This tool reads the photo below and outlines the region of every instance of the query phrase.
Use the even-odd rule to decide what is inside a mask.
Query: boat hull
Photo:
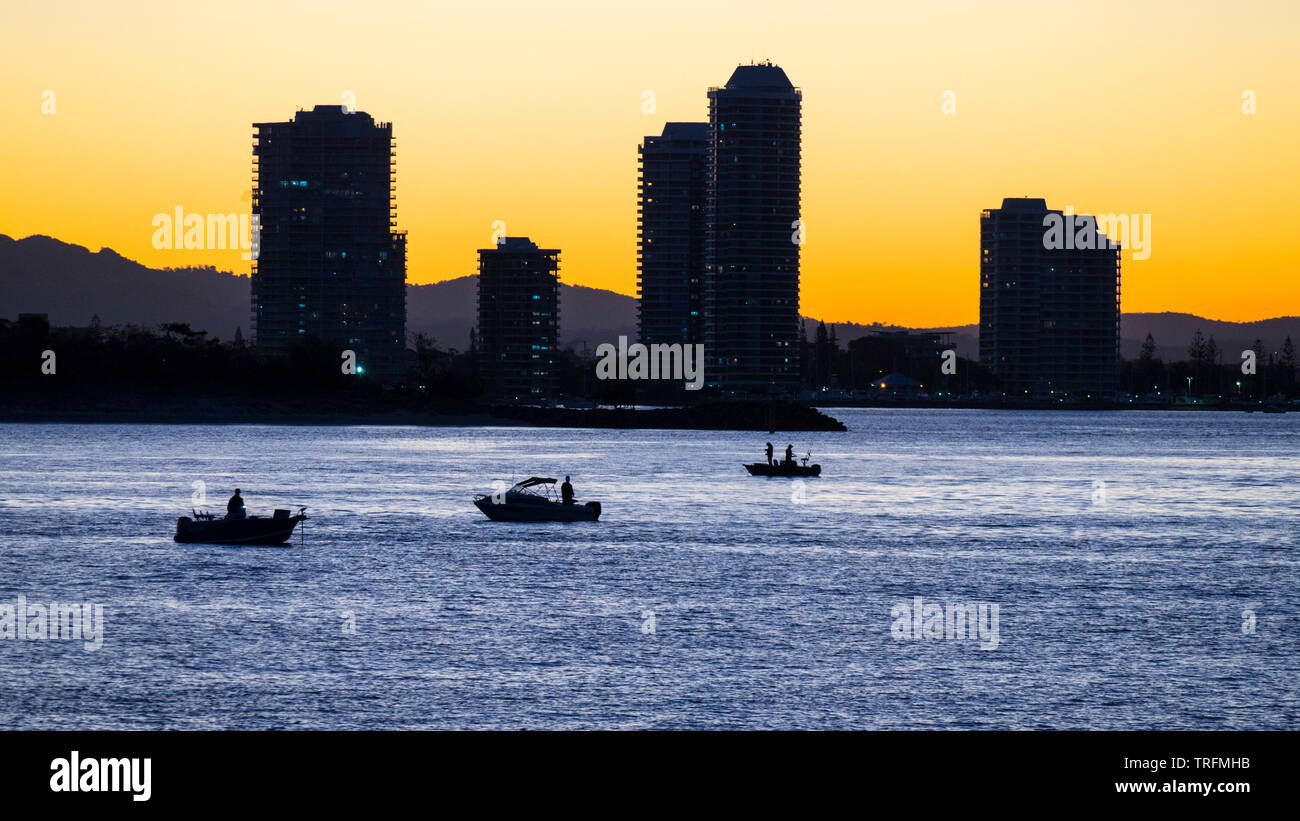
[[[179,517],[174,540],[179,543],[270,545],[280,545],[288,541],[294,529],[307,516],[301,515],[281,518],[250,517],[243,519],[224,519],[196,520],[186,517]]]
[[[814,477],[820,475],[821,468],[819,464],[807,465],[777,463],[773,464],[761,463],[750,463],[743,465],[750,475],[776,477]]]
[[[494,502],[491,497],[479,497],[473,503],[492,521],[519,522],[551,522],[596,521],[601,513],[600,502],[588,502],[584,504],[567,504],[549,502],[531,503]]]

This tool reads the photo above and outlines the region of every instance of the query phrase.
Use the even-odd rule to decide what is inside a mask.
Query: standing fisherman
[[[233,495],[228,502],[227,509],[227,519],[242,519],[246,518],[246,514],[240,489],[236,488]]]

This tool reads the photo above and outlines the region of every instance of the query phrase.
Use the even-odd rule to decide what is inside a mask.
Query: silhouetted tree
[[[1271,357],[1267,355],[1262,340],[1257,338],[1250,348],[1255,358],[1255,375],[1238,377],[1238,381],[1242,381],[1243,385],[1242,393],[1247,394],[1257,399],[1268,396],[1270,372],[1273,368]]]
[[[470,375],[473,382],[477,384],[479,380],[478,356],[479,352],[476,327],[471,326],[469,334],[469,349],[468,354],[470,370]]]
[[[829,346],[828,385],[835,386],[840,385],[838,362],[840,350],[835,326],[832,324],[829,330]]]
[[[1139,384],[1133,392],[1139,394],[1150,392],[1154,387],[1153,383],[1156,360],[1155,355],[1156,345],[1152,334],[1148,332],[1141,348],[1138,361]]]
[[[1278,360],[1278,365],[1280,372],[1280,380],[1282,389],[1289,395],[1294,390],[1296,382],[1296,349],[1289,334],[1284,340]]]
[[[1191,366],[1191,375],[1194,381],[1192,389],[1195,394],[1205,395],[1216,389],[1217,381],[1214,377],[1213,371],[1218,355],[1218,349],[1212,338],[1207,340],[1199,328],[1195,332],[1188,348],[1188,361]]]
[[[1198,363],[1203,361],[1205,353],[1205,339],[1199,327],[1194,334],[1187,350],[1188,362]]]
[[[815,333],[815,364],[813,382],[813,389],[820,389],[829,385],[830,378],[831,354],[830,340],[825,322],[821,321]]]
[[[1212,335],[1205,343],[1204,358],[1205,369],[1209,376],[1208,383],[1208,392],[1213,393],[1219,392],[1221,384],[1220,364],[1221,352]]]
[[[811,388],[811,372],[809,359],[810,355],[810,347],[807,332],[807,327],[802,317],[799,321],[800,334],[799,353],[800,375],[801,385],[806,388]]]

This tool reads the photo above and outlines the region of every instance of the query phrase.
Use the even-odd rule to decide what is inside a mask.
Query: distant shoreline
[[[872,408],[879,409],[897,408],[902,409],[943,409],[1029,411],[1173,411],[1275,413],[1267,403],[1222,404],[1190,404],[1119,402],[1105,402],[1082,404],[1072,404],[1046,401],[1017,403],[1003,402],[912,400],[893,401],[818,403],[816,407],[827,410]],[[1292,412],[1300,412],[1300,406],[1290,405],[1286,409]]]
[[[553,408],[529,406],[472,406],[421,409],[396,407],[364,409],[351,402],[335,400],[303,401],[217,397],[180,401],[173,397],[130,397],[108,400],[65,402],[31,401],[32,397],[0,398],[0,424],[147,424],[216,425],[487,427],[541,427],[556,428],[768,431],[772,423],[768,402],[719,403],[683,408]],[[839,409],[890,409],[1040,411],[1222,411],[1268,413],[1259,405],[1144,405],[1125,403],[1090,404],[904,401],[820,404],[800,403],[776,403],[776,431],[843,431],[847,428],[832,415]]]
[[[396,426],[560,427],[609,429],[722,430],[768,430],[774,413],[778,431],[845,431],[844,424],[813,407],[792,403],[713,403],[683,408],[655,408],[639,409],[602,407],[590,409],[474,405],[411,407],[396,400],[378,404],[373,397],[274,398],[214,396],[183,399],[168,394],[133,394],[89,398],[79,395],[30,394],[0,398],[0,423],[122,424]]]

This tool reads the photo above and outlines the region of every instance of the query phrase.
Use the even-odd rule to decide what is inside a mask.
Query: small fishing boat
[[[592,501],[581,504],[574,503],[564,504],[555,489],[556,479],[531,476],[499,494],[481,494],[475,497],[474,504],[492,521],[525,522],[541,522],[596,521],[601,513],[601,502]]]
[[[821,469],[820,464],[800,464],[791,460],[771,463],[748,463],[744,465],[749,474],[755,476],[784,477],[802,477],[809,476],[814,477],[820,475]]]
[[[179,517],[174,541],[181,543],[272,545],[283,544],[288,541],[297,525],[308,518],[305,514],[305,507],[300,507],[297,515],[290,515],[290,509],[276,509],[272,517],[248,516],[244,518],[219,518],[208,512],[192,512],[193,516]]]

